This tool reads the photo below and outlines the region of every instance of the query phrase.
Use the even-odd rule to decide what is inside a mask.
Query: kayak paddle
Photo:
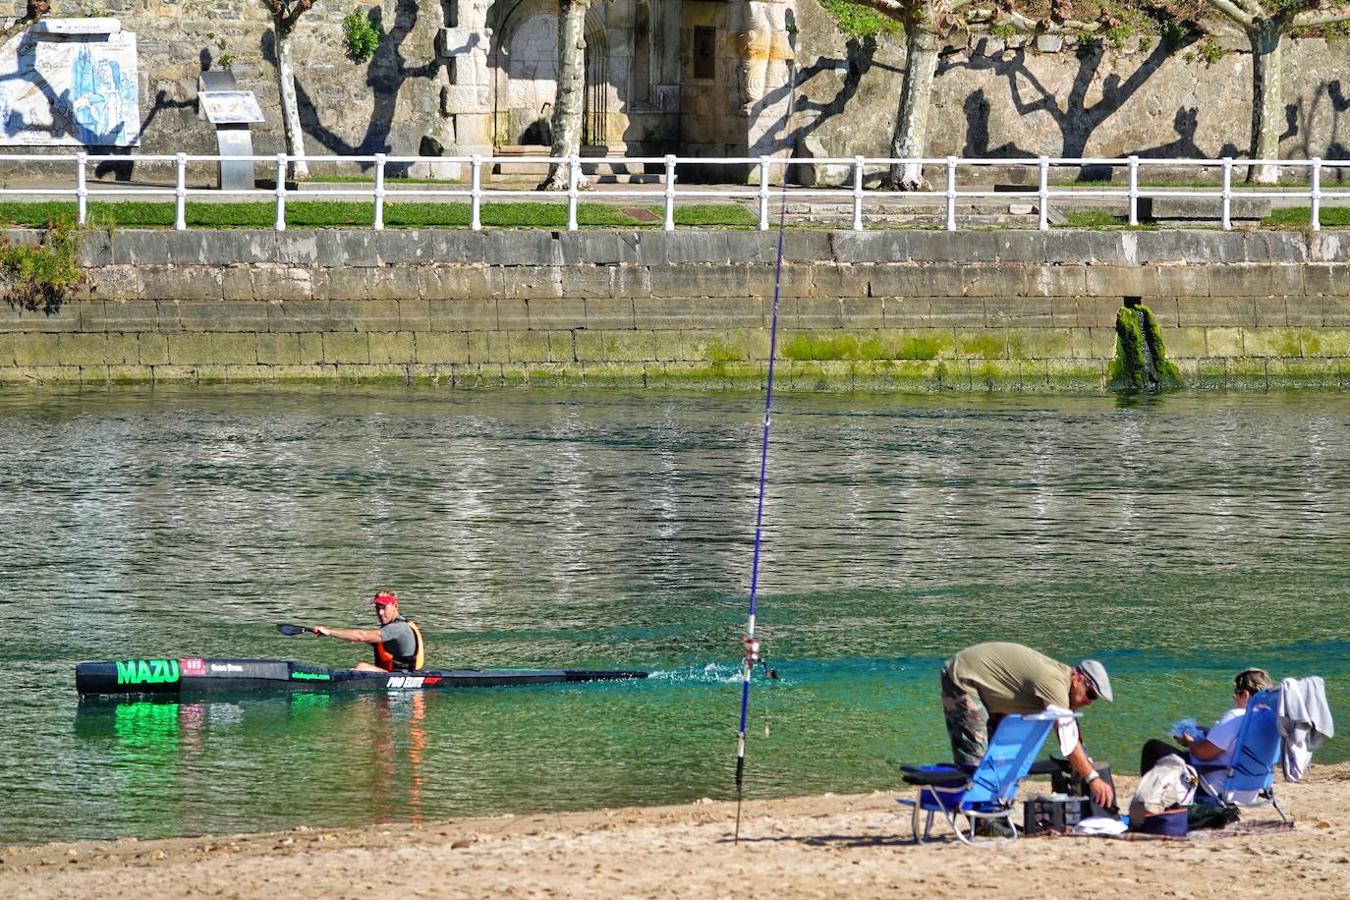
[[[317,633],[314,628],[291,624],[277,624],[276,627],[279,633],[286,636],[292,636],[307,633]]]

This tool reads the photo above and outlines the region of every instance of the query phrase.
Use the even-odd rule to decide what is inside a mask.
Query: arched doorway
[[[551,121],[558,74],[558,8],[556,0],[498,0],[488,12],[488,25],[493,31],[489,55],[493,109],[493,141],[495,148],[551,145]],[[608,115],[608,38],[602,13],[593,5],[587,10],[585,36],[586,85],[583,116],[582,146],[604,145]]]

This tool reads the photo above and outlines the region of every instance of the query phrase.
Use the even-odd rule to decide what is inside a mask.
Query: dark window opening
[[[711,80],[715,78],[716,70],[715,62],[716,28],[700,26],[694,28],[693,55],[693,78],[698,79]]]
[[[649,6],[646,0],[639,0],[636,8],[634,30],[633,97],[634,102],[645,104],[650,102],[651,90],[651,39]]]

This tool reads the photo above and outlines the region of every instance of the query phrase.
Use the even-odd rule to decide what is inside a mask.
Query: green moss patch
[[[1179,388],[1182,384],[1180,373],[1175,364],[1167,360],[1160,327],[1154,314],[1148,307],[1141,304],[1133,306],[1122,306],[1118,311],[1116,321],[1117,346],[1116,355],[1108,370],[1108,381],[1112,390],[1125,393],[1154,392]]]
[[[899,22],[872,9],[843,0],[820,0],[821,5],[836,23],[841,33],[851,38],[864,38],[884,34],[903,34],[903,27]]]
[[[77,265],[78,233],[70,218],[58,217],[45,224],[47,229],[39,245],[13,243],[8,237],[0,239],[0,275],[3,279],[6,299],[13,305],[35,311],[54,312],[79,280],[80,272]]]

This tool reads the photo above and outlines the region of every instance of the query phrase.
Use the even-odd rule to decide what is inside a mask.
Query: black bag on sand
[[[1239,820],[1239,811],[1235,808],[1212,803],[1197,803],[1190,808],[1188,816],[1188,825],[1190,830],[1203,829],[1221,829]]]
[[[1052,758],[1048,761],[1056,765],[1056,769],[1050,773],[1052,788],[1055,792],[1083,798],[1084,810],[1082,818],[1103,816],[1117,819],[1121,816],[1117,807],[1107,808],[1099,805],[1091,799],[1091,792],[1085,780],[1073,771],[1066,760]],[[1104,782],[1111,787],[1114,795],[1115,787],[1109,765],[1099,765],[1096,769]]]

